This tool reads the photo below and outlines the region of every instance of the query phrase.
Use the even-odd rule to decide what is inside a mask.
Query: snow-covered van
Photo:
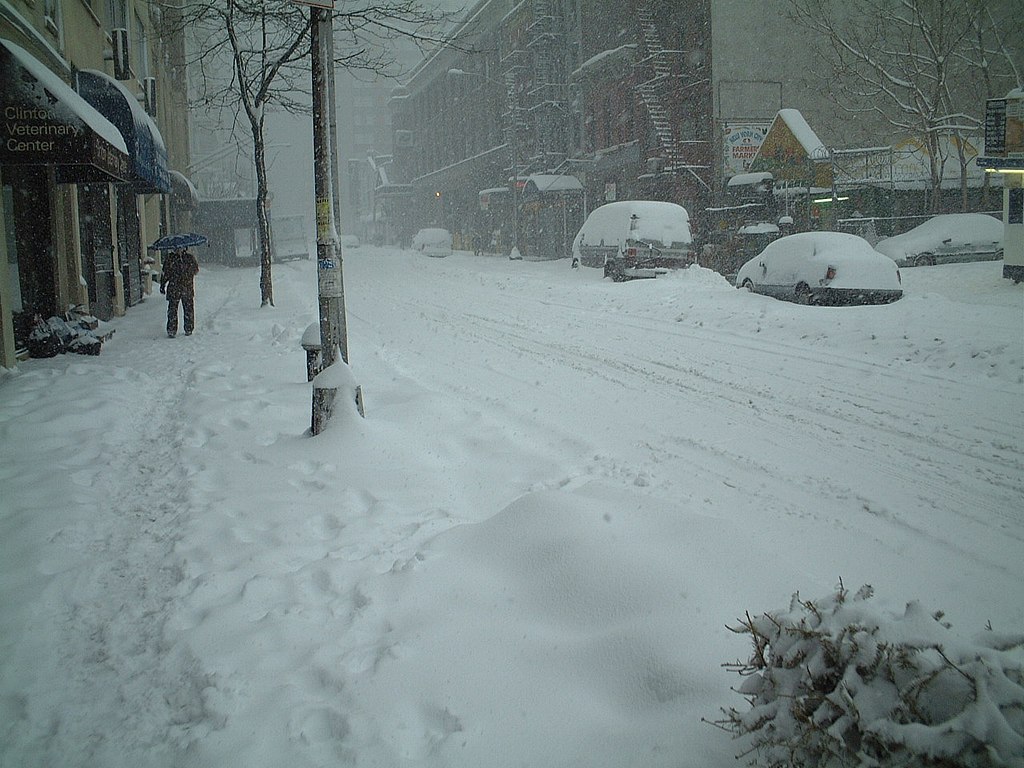
[[[573,258],[584,266],[603,267],[605,275],[617,281],[645,277],[655,277],[671,268],[684,267],[694,263],[689,217],[685,208],[673,203],[657,201],[622,201],[605,204],[590,213],[573,242]]]

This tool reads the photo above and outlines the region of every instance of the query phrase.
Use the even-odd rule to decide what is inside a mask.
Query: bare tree
[[[192,106],[228,115],[233,126],[242,125],[251,136],[256,176],[256,199],[261,267],[260,286],[262,306],[273,305],[272,248],[267,207],[268,183],[264,132],[267,110],[276,109],[294,113],[310,112],[310,14],[307,8],[290,0],[178,0],[150,0],[185,30],[192,42],[186,60],[200,92],[194,97]],[[389,42],[402,38],[422,47],[438,43],[451,14],[422,6],[418,0],[349,0],[333,13],[335,36],[335,66],[393,76],[399,74]]]
[[[833,93],[844,110],[856,115],[874,114],[897,131],[919,139],[928,151],[932,211],[938,211],[945,165],[953,151],[960,169],[961,207],[967,206],[967,171],[971,159],[966,152],[967,137],[977,132],[982,123],[985,99],[1020,84],[1020,73],[1014,59],[1022,54],[1021,24],[1015,0],[843,0],[789,0],[793,20],[820,35],[825,42],[818,54],[830,68]]]

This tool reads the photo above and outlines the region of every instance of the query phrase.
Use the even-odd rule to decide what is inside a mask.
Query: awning
[[[198,208],[199,200],[198,193],[195,187],[187,177],[178,171],[172,169],[169,173],[172,192],[172,202],[180,207],[186,208],[190,210],[194,210]]]
[[[51,165],[56,168],[57,181],[61,183],[123,181],[130,178],[127,146],[118,130],[54,73],[21,47],[5,39],[0,39],[0,101],[3,113],[0,125],[0,164]]]
[[[582,194],[582,185],[578,178],[570,175],[532,174],[527,178],[524,190],[524,197],[531,197],[539,195],[556,194]]]
[[[170,193],[171,189],[166,149],[158,128],[130,91],[118,81],[101,72],[93,70],[80,70],[77,75],[79,93],[119,130],[127,146],[133,174],[132,185],[137,194]]]
[[[773,181],[773,175],[769,172],[757,172],[753,173],[747,173],[737,174],[731,177],[727,183],[727,187],[734,187],[764,185],[764,189],[771,185],[765,183]]]
[[[478,194],[479,206],[481,210],[489,210],[492,200],[496,203],[500,202],[504,203],[506,198],[510,198],[511,187],[497,187],[480,190]]]

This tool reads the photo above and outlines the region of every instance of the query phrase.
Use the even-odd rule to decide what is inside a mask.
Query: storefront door
[[[113,244],[110,222],[109,184],[88,184],[80,186],[78,196],[80,212],[79,218],[82,255],[82,273],[88,284],[88,292],[91,314],[102,320],[108,320],[113,316],[115,284],[114,279]]]

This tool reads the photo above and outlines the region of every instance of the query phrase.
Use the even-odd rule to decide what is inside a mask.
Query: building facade
[[[408,198],[406,232],[430,225],[480,233],[506,253],[513,240],[535,250],[526,257],[555,258],[565,253],[565,244],[545,221],[554,209],[581,216],[602,203],[626,199],[664,200],[686,206],[701,238],[735,216],[716,217],[721,208],[749,206],[728,182],[749,173],[758,150],[780,110],[794,110],[803,116],[828,150],[898,146],[913,133],[901,120],[856,103],[836,82],[837,72],[822,55],[830,49],[824,36],[794,22],[792,0],[689,0],[685,3],[635,0],[479,0],[443,45],[430,52],[391,100],[395,139],[393,179],[399,179]],[[988,6],[1000,35],[1000,49],[1013,61],[1024,47],[1019,14],[1013,14],[1013,0],[991,0]],[[575,177],[581,188],[581,200],[570,204],[564,194],[524,196],[531,175]],[[837,1],[828,6],[830,22],[859,32],[874,22],[851,4]],[[952,90],[976,87],[965,78],[949,82]],[[997,90],[1006,88],[1003,65]],[[810,208],[796,220],[810,220]]]
[[[71,306],[102,319],[121,314],[144,299],[153,267],[145,245],[172,230],[187,227],[196,202],[194,189],[183,173],[189,158],[184,42],[174,31],[173,7],[155,6],[140,0],[0,0],[0,85],[4,114],[0,151],[0,245],[4,250],[0,265],[0,366],[14,367],[35,321],[65,314]]]

